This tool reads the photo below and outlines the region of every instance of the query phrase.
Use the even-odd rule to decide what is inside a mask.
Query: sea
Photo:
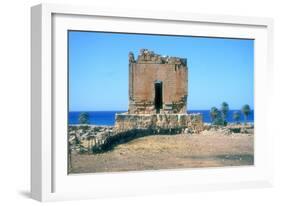
[[[127,111],[70,111],[68,117],[68,124],[79,124],[79,115],[83,112],[87,112],[89,115],[89,123],[93,125],[113,126],[115,123],[115,114],[118,113],[122,113]],[[211,123],[210,111],[208,110],[190,110],[186,113],[198,113],[202,114],[203,120],[206,123]],[[228,113],[227,118],[227,122],[231,122],[229,123],[235,122],[233,119],[233,113],[239,110],[229,110]],[[250,114],[247,118],[247,122],[249,122],[253,123],[254,121],[254,110],[251,110]],[[244,122],[244,117],[242,113],[241,114],[240,122]]]

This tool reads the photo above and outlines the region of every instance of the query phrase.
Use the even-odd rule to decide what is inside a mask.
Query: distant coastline
[[[89,115],[89,120],[90,124],[97,125],[113,126],[115,122],[115,114],[118,113],[122,113],[127,111],[70,111],[69,113],[68,120],[68,124],[79,124],[78,117],[79,119],[79,114],[83,112],[87,112]],[[205,123],[211,123],[210,112],[209,110],[189,110],[188,113],[198,113],[202,114],[204,124]],[[240,110],[229,110],[227,118],[227,122],[233,123],[234,122],[233,117],[233,112],[238,111]],[[251,110],[251,112],[247,120],[247,122],[249,122],[253,123],[254,121],[254,110]],[[244,118],[242,114],[241,113],[241,117],[240,122],[244,122]]]

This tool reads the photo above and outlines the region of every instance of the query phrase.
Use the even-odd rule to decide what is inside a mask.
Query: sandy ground
[[[185,168],[212,167],[254,165],[254,134],[232,134],[228,135],[221,133],[208,131],[204,131],[200,134],[159,135],[142,137],[126,143],[117,146],[111,151],[100,154],[72,154],[72,167],[69,173],[82,173],[105,172],[148,170],[168,169]]]

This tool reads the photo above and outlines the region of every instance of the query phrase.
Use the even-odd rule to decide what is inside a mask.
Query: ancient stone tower
[[[141,49],[137,59],[135,60],[133,53],[129,52],[129,107],[128,114],[154,114],[158,113],[162,114],[166,113],[167,114],[186,113],[187,93],[187,74],[188,76],[186,59],[175,57],[161,56],[145,49]]]
[[[129,53],[129,105],[128,112],[122,113],[116,113],[115,118],[115,129],[122,131],[137,129],[144,129],[151,132],[166,131],[187,131],[198,132],[203,130],[202,116],[199,114],[187,114],[187,101],[188,87],[187,85],[188,71],[186,59],[176,57],[162,56],[142,48],[136,60],[132,52]]]

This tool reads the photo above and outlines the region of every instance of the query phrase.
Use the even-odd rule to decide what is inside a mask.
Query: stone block
[[[119,131],[125,131],[135,129],[173,129],[184,128],[182,129],[188,128],[194,131],[195,132],[200,132],[204,129],[204,125],[203,123],[201,114],[133,114],[123,113],[121,114],[116,114],[115,120],[115,129]]]

